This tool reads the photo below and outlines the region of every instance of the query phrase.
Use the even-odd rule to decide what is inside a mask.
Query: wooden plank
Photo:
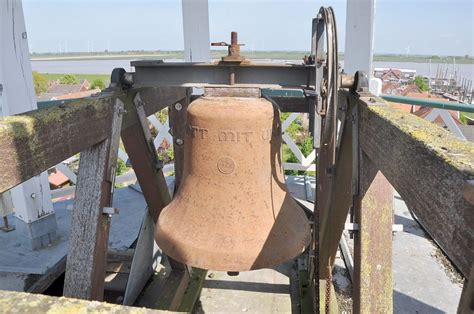
[[[144,130],[140,124],[134,124],[123,130],[121,134],[123,143],[128,155],[143,194],[148,206],[148,210],[155,223],[161,211],[171,200],[163,173],[156,163],[156,154],[150,151],[149,146],[152,142],[150,140],[150,135],[145,135]],[[136,116],[137,114],[136,109],[130,109]],[[135,118],[138,120],[138,116]]]
[[[392,267],[392,234],[393,212],[393,189],[381,172],[377,172],[376,166],[363,154],[360,159],[360,177],[361,187],[368,187],[365,193],[361,193],[356,199],[354,216],[355,222],[359,224],[359,230],[355,232],[354,245],[354,272],[353,277],[354,289],[353,296],[355,313],[393,313],[392,292],[393,288]]]
[[[186,271],[182,270],[172,270],[167,279],[166,280],[166,284],[161,292],[158,304],[159,308],[170,311],[177,311],[180,304],[185,294],[187,288],[191,280],[190,274]]]
[[[201,293],[204,282],[207,274],[207,270],[195,268],[193,268],[192,277],[178,308],[177,307],[177,311],[182,312],[192,313],[198,300]]]
[[[15,312],[22,313],[32,313],[30,312],[41,313],[57,312],[66,313],[86,313],[90,312],[115,313],[141,313],[145,314],[156,313],[164,313],[164,311],[159,311],[151,309],[124,306],[102,302],[94,302],[62,297],[60,298],[38,294],[10,291],[0,291],[0,307],[2,312],[11,313]]]
[[[31,111],[20,115],[0,117],[0,177],[0,192],[5,191],[55,165],[69,157],[98,143],[110,136],[114,97],[89,98],[50,108]]]
[[[457,313],[462,314],[466,314],[470,313],[472,314],[474,311],[474,263],[473,261],[471,269],[470,276],[465,280],[461,296],[458,307]]]
[[[109,127],[112,131],[110,138],[88,149],[84,150],[81,154],[77,186],[71,222],[71,229],[64,287],[64,296],[90,300],[99,300],[103,299],[110,216],[102,214],[102,208],[112,206],[113,191],[118,147],[119,143],[122,118],[123,103],[117,100],[114,106],[113,119]]]
[[[125,108],[128,113],[124,114],[122,128],[127,128],[138,122],[130,99],[139,91],[145,103],[145,113],[149,115],[166,107],[185,96],[189,88],[165,86],[160,87],[143,87],[132,89],[125,94],[121,92],[117,93],[103,93],[96,97],[90,97],[47,108],[32,111],[13,116],[1,117],[0,122],[0,182],[0,193],[5,191],[61,162],[66,159],[106,139],[110,134],[109,126],[112,120],[113,104],[118,96],[127,104]]]
[[[363,150],[382,172],[398,192],[421,224],[466,278],[470,271],[471,263],[474,258],[474,213],[474,205],[467,200],[465,190],[468,182],[474,178],[474,144],[457,138],[449,132],[431,123],[392,107],[367,105],[377,102],[377,99],[364,98],[360,100],[360,143]]]
[[[320,228],[319,243],[320,279],[328,278],[329,275],[327,266],[331,260],[331,266],[334,265],[335,258],[349,210],[353,202],[352,179],[353,156],[352,152],[353,138],[353,129],[351,116],[348,114],[341,129],[342,133],[340,140],[335,167],[333,192],[329,196],[330,198],[320,213],[321,221]]]
[[[147,107],[140,92],[135,94],[134,102],[135,108],[129,110],[134,112],[138,121],[142,120],[143,122],[135,124],[123,130],[122,131],[122,141],[127,152],[135,172],[140,187],[148,206],[148,210],[155,224],[161,211],[171,200],[167,185],[163,173],[162,169],[159,165],[151,134],[148,128],[148,122],[145,117],[146,113],[142,110]],[[170,263],[174,269],[184,269],[184,265],[170,258]],[[148,99],[153,99],[148,95]],[[188,89],[189,93],[192,90]]]

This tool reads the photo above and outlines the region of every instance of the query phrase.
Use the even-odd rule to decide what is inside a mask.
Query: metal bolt
[[[183,145],[184,141],[182,139],[178,138],[177,140],[176,138],[176,144],[180,146]]]
[[[181,103],[176,103],[175,105],[175,109],[179,111],[182,110],[183,107]]]
[[[33,193],[29,196],[33,199],[37,198],[36,197],[36,194],[34,193]]]

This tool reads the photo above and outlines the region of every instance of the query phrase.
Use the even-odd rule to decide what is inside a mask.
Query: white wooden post
[[[372,76],[372,63],[374,40],[374,27],[375,5],[375,0],[347,0],[346,27],[344,61],[344,69],[346,73],[353,75],[355,72],[360,70],[365,71],[368,76],[369,80]]]
[[[32,110],[37,108],[32,75],[26,29],[21,0],[0,1],[0,93],[0,115],[11,115]],[[0,197],[7,198],[11,197],[16,219],[15,223],[18,235],[22,242],[33,249],[38,249],[51,243],[56,237],[57,226],[52,204],[47,174],[43,173],[14,188],[9,193],[5,193]]]
[[[185,61],[190,62],[210,62],[210,44],[209,23],[208,0],[182,0],[183,31],[184,35],[184,43]]]

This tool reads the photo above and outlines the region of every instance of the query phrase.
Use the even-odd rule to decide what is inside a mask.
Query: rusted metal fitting
[[[245,58],[240,55],[240,46],[244,46],[244,44],[239,44],[238,41],[238,33],[234,31],[232,32],[231,33],[231,43],[229,44],[225,42],[215,42],[211,43],[211,46],[227,46],[228,48],[228,55],[223,57],[222,58],[222,62],[241,62],[245,60]]]
[[[343,74],[339,76],[340,78],[340,87],[343,88],[351,88],[354,86],[355,80],[354,76],[346,74]]]

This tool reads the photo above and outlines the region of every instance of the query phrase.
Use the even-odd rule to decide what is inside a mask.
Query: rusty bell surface
[[[166,254],[177,260],[189,265],[205,269],[232,271],[242,271],[274,266],[290,260],[300,254],[310,241],[310,229],[307,217],[287,191],[282,167],[281,150],[281,130],[279,110],[265,99],[224,97],[202,97],[191,103],[187,112],[187,132],[184,144],[184,164],[182,182],[174,199],[161,213],[155,232],[157,243]]]

